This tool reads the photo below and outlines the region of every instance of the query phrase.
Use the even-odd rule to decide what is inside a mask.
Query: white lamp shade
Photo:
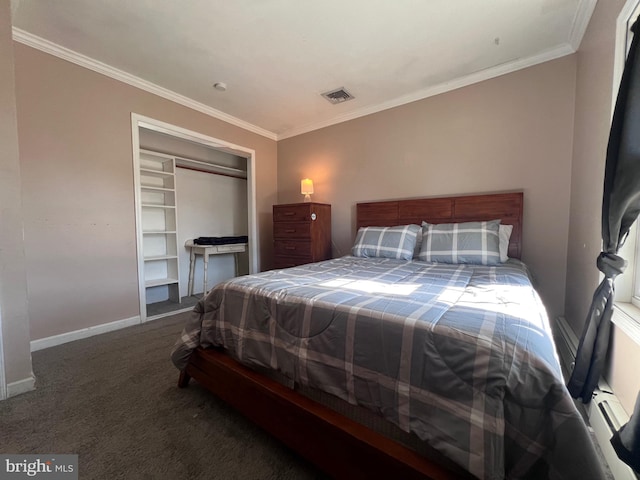
[[[301,194],[306,194],[304,195],[313,194],[314,192],[313,183],[311,179],[306,178],[302,180],[301,181]]]

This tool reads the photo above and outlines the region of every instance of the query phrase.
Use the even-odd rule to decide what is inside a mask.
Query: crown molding
[[[523,59],[519,59],[461,77],[429,87],[408,95],[403,96],[393,100],[372,106],[365,107],[327,120],[306,125],[298,128],[291,129],[278,135],[278,141],[351,120],[437,95],[520,70],[532,66],[575,53],[571,45],[567,43],[557,48]]]
[[[577,49],[573,44],[579,44],[585,31],[597,0],[582,0],[572,29],[570,42],[540,54],[510,62],[464,76],[376,105],[363,107],[354,111],[325,120],[293,128],[281,133],[277,134],[232,116],[177,93],[130,74],[20,29],[13,26],[13,39],[18,42],[112,78],[241,128],[276,141],[282,140],[375,113],[440,94],[552,60],[574,53]]]
[[[273,140],[277,140],[277,135],[272,132],[232,116],[182,95],[125,72],[106,64],[15,27],[13,27],[12,32],[15,41],[55,56],[109,77],[200,112],[209,116]]]
[[[576,12],[569,38],[569,42],[575,52],[577,51],[581,43],[598,0],[581,0]]]

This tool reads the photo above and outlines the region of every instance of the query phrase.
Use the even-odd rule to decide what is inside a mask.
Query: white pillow
[[[499,229],[499,245],[500,261],[503,263],[507,261],[509,257],[508,256],[509,241],[513,229],[513,225],[506,225],[500,224]]]

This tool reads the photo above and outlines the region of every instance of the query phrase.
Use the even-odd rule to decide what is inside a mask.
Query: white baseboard
[[[32,352],[59,345],[69,342],[120,329],[139,324],[141,323],[140,315],[130,318],[90,327],[49,337],[44,338],[31,341],[30,346]]]
[[[576,354],[579,342],[578,339],[564,317],[557,317],[552,327],[556,347],[563,372],[565,376],[565,381],[568,381],[574,366]]]
[[[190,307],[188,307],[177,310],[174,310],[160,314],[155,315],[147,317],[147,319],[141,323],[144,323],[155,320],[163,318],[181,313],[193,311],[193,306]]]
[[[636,476],[631,468],[619,459],[610,441],[615,431],[619,430],[621,426],[628,422],[629,418],[614,394],[602,391],[598,389],[595,393],[594,398],[588,405],[588,410],[589,422],[594,432],[595,437],[608,464],[611,472],[615,480],[637,480]]]
[[[35,389],[35,376],[32,374],[30,377],[14,382],[7,384],[7,398],[31,391]]]

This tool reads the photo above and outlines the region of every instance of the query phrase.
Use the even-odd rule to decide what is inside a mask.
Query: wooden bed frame
[[[419,224],[423,221],[436,224],[445,223],[452,223],[500,219],[502,224],[514,226],[509,245],[509,257],[520,259],[522,246],[523,193],[519,192],[508,193],[428,198],[365,203],[357,203],[357,219],[356,228],[368,226],[392,226],[410,224]]]
[[[192,378],[254,422],[334,478],[384,478],[421,479],[428,478],[436,480],[473,478],[469,473],[460,469],[445,459],[427,459],[408,448],[306,397],[299,393],[236,362],[220,350],[199,348],[194,351],[185,370],[181,372],[178,384],[181,388],[186,387]],[[448,223],[497,219],[514,226],[509,245],[509,257],[521,258],[523,198],[522,192],[508,193],[357,203],[357,226],[392,226],[427,221],[431,223]]]

